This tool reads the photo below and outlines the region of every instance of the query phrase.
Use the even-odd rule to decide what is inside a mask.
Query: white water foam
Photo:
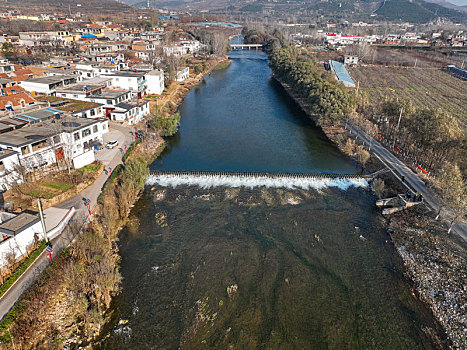
[[[175,187],[184,185],[193,186],[198,186],[204,189],[208,189],[214,187],[229,187],[236,188],[240,187],[253,188],[258,187],[277,188],[300,189],[314,189],[318,190],[330,187],[336,187],[342,190],[346,190],[350,187],[360,187],[365,188],[369,185],[366,179],[357,177],[353,178],[327,178],[311,177],[309,178],[288,176],[282,177],[231,175],[185,175],[157,174],[159,175],[150,175],[146,183],[149,185],[159,185],[165,187]]]

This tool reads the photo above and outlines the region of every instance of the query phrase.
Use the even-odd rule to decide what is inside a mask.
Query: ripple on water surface
[[[401,264],[380,225],[379,218],[373,211],[373,202],[366,190],[353,188],[343,191],[333,188],[314,190],[271,188],[225,188],[203,189],[196,186],[180,186],[174,189],[157,187],[148,189],[133,211],[130,223],[122,232],[121,240],[123,292],[116,300],[117,319],[127,319],[131,334],[113,333],[106,343],[107,348],[126,346],[133,349],[156,348],[227,348],[231,345],[236,348],[377,349],[430,349],[431,343],[421,328],[432,327],[429,315],[424,307],[412,297],[401,273]]]

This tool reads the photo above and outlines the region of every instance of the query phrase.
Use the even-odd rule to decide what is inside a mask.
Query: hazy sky
[[[454,4],[459,5],[467,5],[467,0],[446,0]]]

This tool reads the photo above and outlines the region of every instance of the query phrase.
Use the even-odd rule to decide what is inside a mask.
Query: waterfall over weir
[[[345,190],[351,187],[367,187],[370,176],[362,175],[328,174],[284,173],[243,172],[218,172],[196,171],[157,171],[151,170],[150,175],[147,181],[147,185],[158,185],[166,187],[189,186],[198,186],[202,188],[221,187],[244,187],[251,188],[258,187],[298,189],[321,189],[329,187],[335,187]]]

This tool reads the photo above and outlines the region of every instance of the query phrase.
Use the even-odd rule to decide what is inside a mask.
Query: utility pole
[[[464,68],[465,58],[462,63],[461,68],[462,70]]]
[[[415,61],[414,67],[416,67],[418,59],[417,57]]]
[[[41,202],[40,198],[37,199],[41,222],[44,235],[44,237],[47,243],[49,243],[49,241],[47,235],[46,227],[43,214]]]
[[[393,148],[394,150],[395,145],[396,137],[400,124],[401,119],[403,111],[403,108],[401,108],[399,117],[397,125],[394,133]]]

